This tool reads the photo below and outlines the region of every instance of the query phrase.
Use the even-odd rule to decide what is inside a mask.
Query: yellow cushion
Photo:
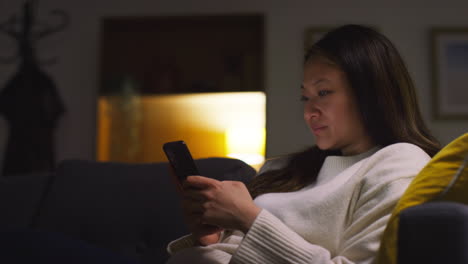
[[[434,156],[426,166],[421,171],[410,184],[393,211],[383,235],[379,252],[377,259],[377,264],[397,264],[397,249],[399,216],[401,211],[407,208],[427,202],[437,200],[453,201],[468,204],[468,132],[461,136],[450,143]]]

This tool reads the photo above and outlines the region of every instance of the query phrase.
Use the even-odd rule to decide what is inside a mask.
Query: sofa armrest
[[[401,212],[400,218],[398,236],[398,263],[402,264],[427,263],[425,264],[435,263],[468,264],[468,225],[468,206],[463,204],[452,202],[431,202],[411,207]]]

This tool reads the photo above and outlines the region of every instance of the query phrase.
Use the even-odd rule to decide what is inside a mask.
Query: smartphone
[[[173,170],[177,177],[181,184],[189,175],[199,175],[198,169],[185,142],[183,141],[174,141],[172,142],[168,142],[163,145],[163,149]]]

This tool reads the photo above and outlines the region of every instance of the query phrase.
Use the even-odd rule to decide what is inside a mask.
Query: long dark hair
[[[345,25],[329,32],[309,49],[305,57],[305,63],[318,58],[324,58],[335,64],[346,74],[355,97],[366,130],[376,144],[383,147],[400,142],[412,143],[418,146],[431,156],[435,155],[440,149],[440,145],[424,123],[420,110],[414,85],[403,60],[394,45],[384,36],[372,28],[358,25]],[[316,145],[301,152],[291,155],[290,160],[287,166],[279,170],[269,171],[257,176],[249,185],[249,189],[253,197],[270,192],[288,192],[298,190],[316,180],[319,171],[326,157],[330,155],[339,155],[339,152],[330,150],[320,150]]]

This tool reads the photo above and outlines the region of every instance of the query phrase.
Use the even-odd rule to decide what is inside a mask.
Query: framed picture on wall
[[[431,33],[432,53],[433,99],[433,115],[435,119],[468,119],[468,27],[463,28],[432,28]]]

